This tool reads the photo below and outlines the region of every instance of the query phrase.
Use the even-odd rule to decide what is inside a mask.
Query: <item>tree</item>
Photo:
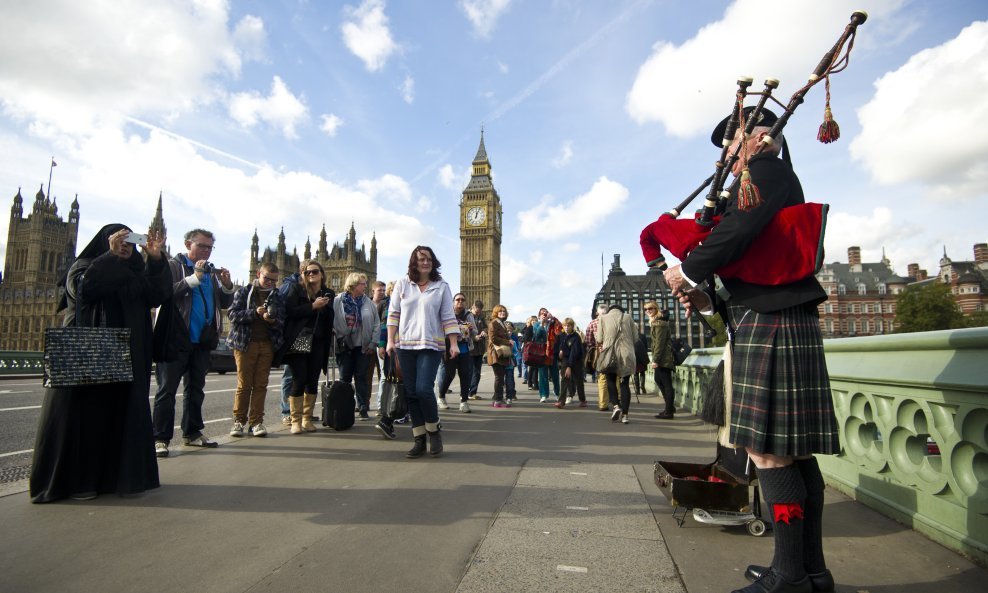
[[[965,322],[966,327],[983,327],[988,326],[988,311],[977,311],[965,317],[966,324]]]
[[[906,333],[961,328],[967,325],[964,317],[954,299],[949,285],[939,282],[932,282],[920,287],[907,288],[896,296],[896,333]]]

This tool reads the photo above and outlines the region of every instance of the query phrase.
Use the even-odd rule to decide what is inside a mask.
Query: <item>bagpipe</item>
[[[662,247],[682,261],[707,238],[717,225],[732,196],[736,196],[738,210],[747,211],[761,204],[761,197],[747,169],[749,157],[773,146],[786,124],[809,90],[821,81],[825,81],[826,99],[824,118],[818,133],[818,141],[829,143],[839,139],[839,127],[831,114],[829,76],[846,69],[858,26],[867,20],[867,12],[855,11],[837,42],[823,57],[805,85],[794,93],[786,105],[771,95],[779,85],[779,80],[766,79],[763,91],[748,93],[753,78],[743,77],[737,80],[738,87],[730,116],[715,129],[712,139],[721,138],[721,154],[714,173],[682,202],[643,229],[639,240],[647,265],[664,271],[667,267]],[[761,285],[783,285],[803,279],[818,271],[824,259],[823,246],[828,204],[806,203],[781,209],[762,230],[760,234],[736,260],[715,271],[719,276]],[[701,192],[708,188],[704,205],[693,218],[679,219],[680,215]],[[757,125],[771,128],[752,151],[747,150],[747,139]],[[729,188],[725,189],[727,176],[741,158],[742,169]],[[782,108],[782,114],[777,118],[764,106],[769,99]],[[745,107],[744,103],[748,94],[759,97],[755,107]],[[789,160],[788,150],[783,139],[783,159]],[[744,134],[740,141],[734,141],[739,128]]]

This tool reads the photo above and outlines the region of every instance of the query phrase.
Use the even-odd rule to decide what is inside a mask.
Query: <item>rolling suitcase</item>
[[[351,428],[355,422],[355,396],[353,384],[343,383],[337,379],[337,368],[335,359],[331,354],[328,366],[331,374],[320,387],[322,408],[322,424],[337,431],[342,431]]]

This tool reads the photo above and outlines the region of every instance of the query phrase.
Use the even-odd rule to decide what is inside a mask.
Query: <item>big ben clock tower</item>
[[[460,204],[461,269],[460,280],[460,289],[467,297],[469,305],[478,298],[484,302],[485,310],[489,312],[495,305],[500,303],[500,271],[502,228],[502,211],[500,199],[491,181],[491,166],[487,156],[482,129],[480,143],[472,165],[471,180],[463,192]]]

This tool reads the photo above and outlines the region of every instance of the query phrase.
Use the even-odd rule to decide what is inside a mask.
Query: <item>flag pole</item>
[[[50,169],[48,189],[48,198],[50,199],[52,198],[51,187],[52,174],[54,166],[56,166],[53,155],[51,159]]]

